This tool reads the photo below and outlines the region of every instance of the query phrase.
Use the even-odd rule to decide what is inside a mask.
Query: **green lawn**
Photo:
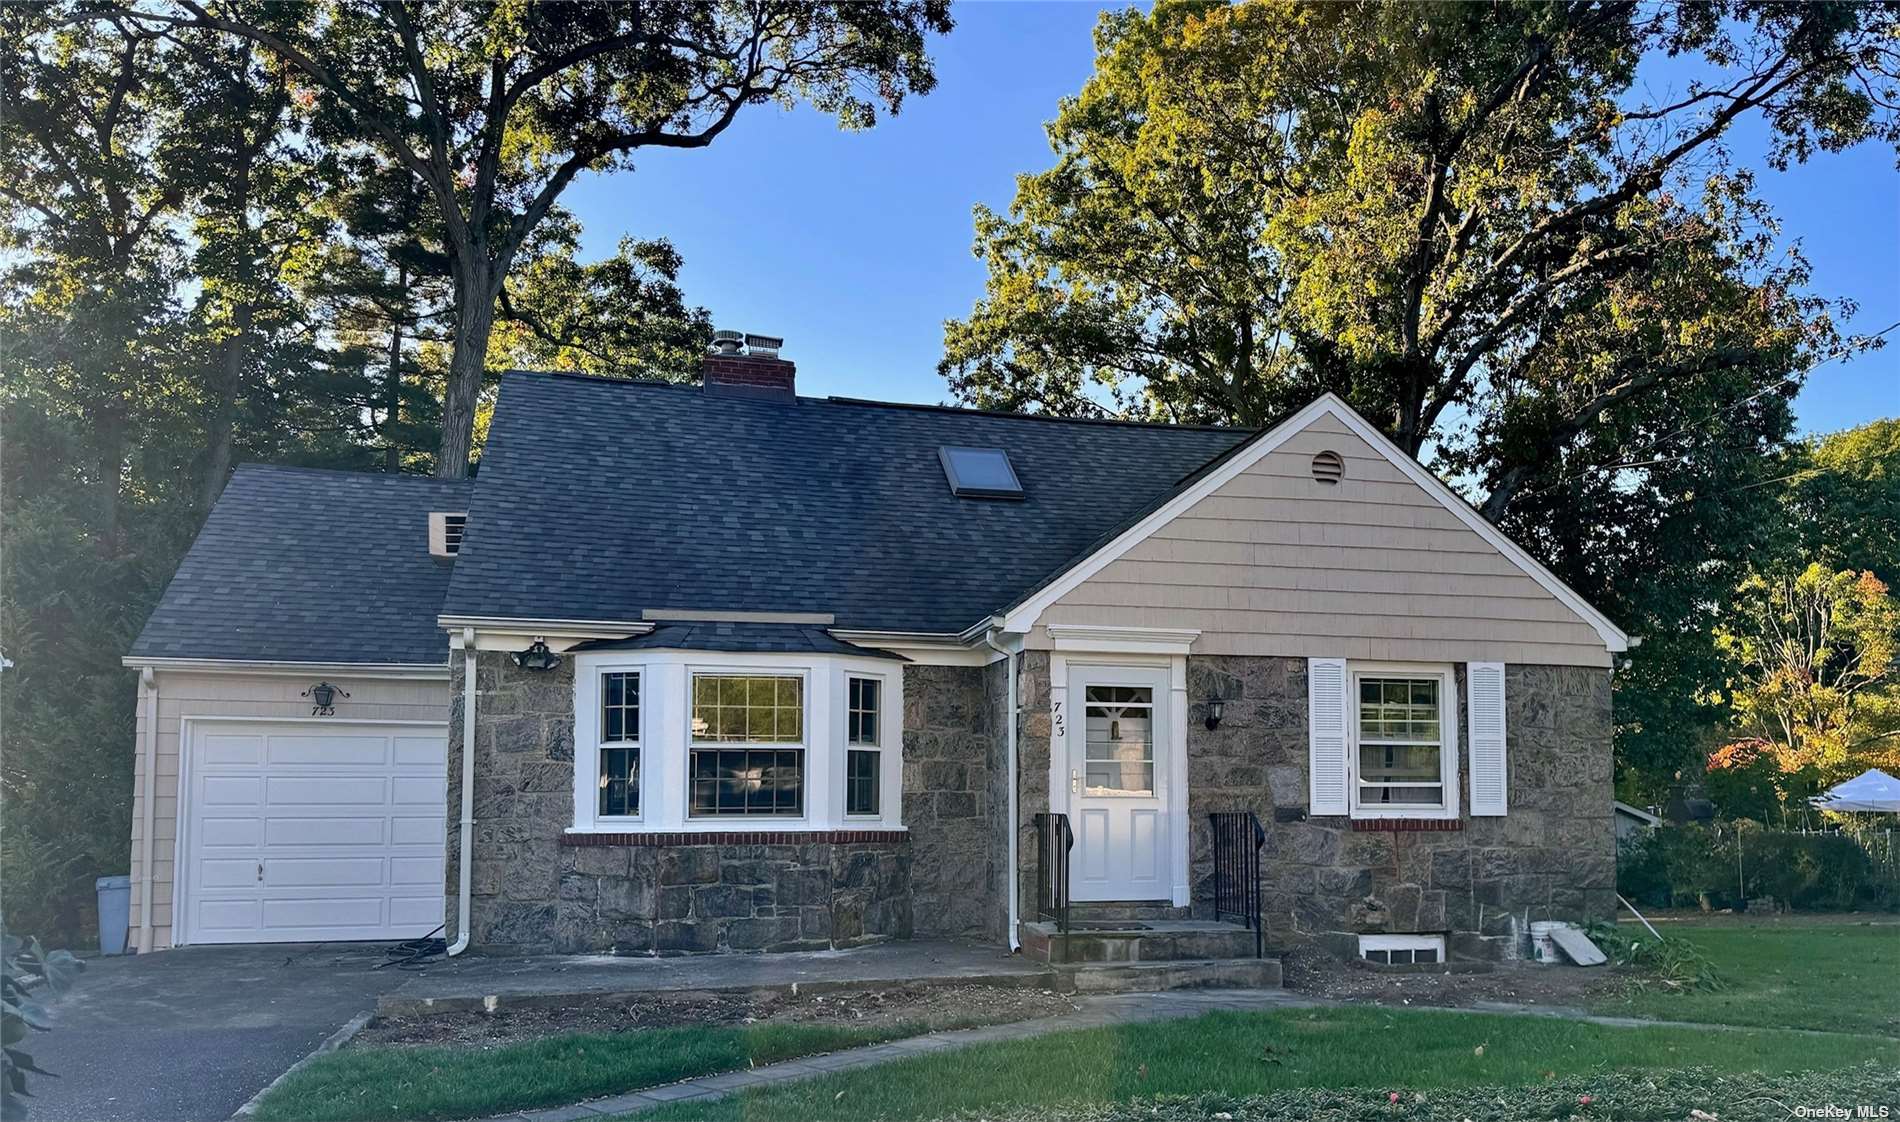
[[[320,1057],[270,1092],[256,1115],[263,1122],[364,1122],[475,1118],[509,1111],[557,1105],[713,1073],[913,1035],[923,1029],[895,1025],[877,1029],[816,1025],[785,1024],[736,1027],[663,1028],[611,1034],[575,1034],[486,1048],[394,1047],[347,1049]]]
[[[1688,939],[1703,949],[1716,964],[1728,986],[1724,990],[1681,992],[1651,985],[1596,1002],[1593,1012],[1739,1025],[1815,1029],[1900,1036],[1900,1001],[1894,997],[1900,984],[1900,924],[1867,925],[1790,921],[1758,924],[1669,924],[1660,928],[1665,935]]]
[[[932,1119],[960,1112],[1002,1113],[1057,1104],[1102,1104],[1158,1095],[1216,1093],[1243,1096],[1301,1088],[1359,1087],[1412,1093],[1456,1086],[1537,1084],[1547,1077],[1585,1077],[1618,1069],[1681,1068],[1702,1065],[1721,1071],[1834,1069],[1869,1061],[1900,1065],[1900,1041],[1749,1030],[1737,1031],[1670,1028],[1614,1028],[1554,1019],[1354,1007],[1260,1013],[1219,1013],[1188,1020],[1069,1032],[1026,1041],[980,1045],[706,1103],[680,1103],[640,1117],[653,1120],[770,1119],[774,1122]]]

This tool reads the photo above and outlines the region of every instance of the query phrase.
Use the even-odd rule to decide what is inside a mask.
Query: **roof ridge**
[[[1068,417],[934,403],[889,401],[838,395],[801,395],[795,400],[820,404],[956,414],[1035,422],[1113,426],[1202,432],[1251,433],[1262,431],[1260,427],[1240,425],[1193,424],[1111,417]],[[702,389],[698,382],[656,378],[596,374],[587,372],[514,368],[504,372],[504,376],[544,377],[615,386],[665,388],[687,391]]]
[[[234,466],[233,474],[241,472],[270,472],[359,479],[374,479],[405,482],[422,482],[432,484],[471,485],[474,479],[451,479],[422,474],[341,468],[328,468],[304,465],[271,463],[266,461],[245,461]]]

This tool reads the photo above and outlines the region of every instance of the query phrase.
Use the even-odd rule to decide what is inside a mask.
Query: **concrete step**
[[[1204,920],[1159,920],[1147,923],[1127,920],[1102,922],[1085,926],[1072,924],[1069,933],[1061,933],[1053,922],[1023,924],[1021,939],[1025,956],[1054,965],[1073,965],[1253,958],[1257,945],[1254,932],[1236,925]]]
[[[1162,961],[1156,962],[1059,966],[1055,971],[1065,990],[1076,993],[1143,993],[1192,988],[1275,989],[1282,986],[1282,963],[1276,958],[1246,958],[1239,959]]]
[[[1086,923],[1127,920],[1140,921],[1171,920],[1186,920],[1191,918],[1191,908],[1186,906],[1178,907],[1156,901],[1110,901],[1075,903],[1071,905],[1071,923]]]

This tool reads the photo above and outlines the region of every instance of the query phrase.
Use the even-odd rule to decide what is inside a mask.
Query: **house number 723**
[[[1059,699],[1052,699],[1052,737],[1062,739],[1065,735],[1065,717],[1063,711],[1063,701]]]

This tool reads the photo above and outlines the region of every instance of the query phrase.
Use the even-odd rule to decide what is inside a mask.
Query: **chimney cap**
[[[783,337],[776,337],[747,333],[744,338],[748,354],[764,357],[776,357],[784,342]]]
[[[721,329],[713,332],[712,349],[717,353],[725,355],[739,355],[743,334],[735,330]]]

